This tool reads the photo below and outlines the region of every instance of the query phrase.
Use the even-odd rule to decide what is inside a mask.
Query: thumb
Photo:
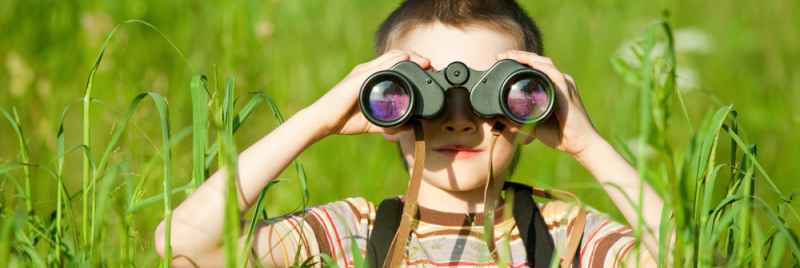
[[[382,128],[383,135],[386,140],[395,142],[399,141],[400,137],[405,134],[406,134],[413,129],[407,124],[403,124],[403,125],[391,128]]]

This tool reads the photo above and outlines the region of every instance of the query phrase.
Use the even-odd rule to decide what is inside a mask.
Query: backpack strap
[[[532,187],[522,184],[511,182],[505,182],[504,188],[514,191],[513,198],[513,216],[516,222],[521,237],[525,246],[527,259],[529,266],[536,267],[550,267],[552,257],[554,249],[554,243],[538,207],[532,197],[533,191]]]
[[[533,195],[550,199],[558,200],[573,201],[577,204],[578,211],[576,216],[567,228],[567,244],[563,256],[573,256],[573,258],[561,258],[560,267],[565,268],[569,267],[580,268],[580,255],[578,251],[580,247],[582,240],[586,222],[587,212],[583,207],[579,198],[570,192],[558,190],[549,190],[533,187]],[[512,183],[516,186],[529,187],[529,186],[522,184]]]
[[[390,248],[391,243],[400,224],[403,205],[402,200],[398,197],[385,199],[381,202],[377,210],[373,227],[367,240],[367,255],[368,267],[375,268],[382,267]]]
[[[528,262],[530,267],[550,267],[554,249],[554,243],[538,207],[533,199],[532,195],[554,198],[554,194],[549,191],[531,187],[523,184],[512,182],[505,182],[503,188],[514,192],[513,197],[513,215],[525,247]],[[367,259],[369,267],[382,267],[389,251],[391,244],[399,225],[404,204],[399,197],[384,199],[379,205],[370,235],[367,240]],[[568,228],[568,238],[565,256],[575,256],[571,258],[565,258],[561,263],[561,267],[580,267],[578,249],[580,245],[586,218],[586,211],[581,208],[576,218]]]

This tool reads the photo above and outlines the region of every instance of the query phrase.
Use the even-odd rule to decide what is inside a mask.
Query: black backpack
[[[552,257],[554,249],[554,243],[538,207],[532,197],[534,189],[527,185],[511,182],[505,182],[502,188],[513,190],[513,217],[516,222],[526,250],[528,264],[532,267],[550,267]],[[382,267],[390,247],[391,242],[400,224],[403,206],[403,201],[398,197],[383,200],[377,210],[374,224],[367,241],[367,260],[370,267]],[[572,246],[575,253],[572,263],[572,267],[579,267],[579,255],[576,249],[580,242],[578,237],[577,244]],[[582,237],[583,218],[579,222]],[[550,197],[548,193],[543,195]]]

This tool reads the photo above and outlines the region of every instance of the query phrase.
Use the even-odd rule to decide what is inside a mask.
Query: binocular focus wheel
[[[465,64],[461,62],[457,61],[448,65],[445,69],[445,76],[446,80],[454,86],[460,86],[467,82],[469,78],[469,70]]]

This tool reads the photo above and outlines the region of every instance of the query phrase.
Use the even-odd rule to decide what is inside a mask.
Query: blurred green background
[[[373,32],[399,1],[126,1],[0,1],[0,107],[19,110],[35,164],[53,165],[56,127],[63,109],[71,107],[65,125],[67,149],[80,144],[81,129],[80,102],[90,69],[104,39],[114,26],[128,19],[139,19],[152,23],[186,55],[186,62],[156,32],[137,24],[124,25],[113,38],[95,79],[94,145],[102,149],[108,141],[113,124],[120,119],[132,97],[145,90],[157,91],[168,97],[173,133],[191,125],[189,81],[192,74],[202,73],[222,85],[226,77],[235,77],[240,106],[247,100],[247,92],[262,90],[274,99],[287,117],[314,101],[347,74],[356,64],[373,59]],[[794,0],[770,1],[519,1],[543,30],[546,55],[576,79],[588,112],[603,136],[616,144],[633,142],[637,132],[637,92],[612,71],[610,60],[667,9],[676,31],[680,87],[694,127],[706,113],[726,104],[734,104],[748,139],[759,146],[760,161],[782,189],[793,193],[800,185],[800,144],[796,133],[800,126],[800,2]],[[394,146],[379,136],[331,136],[310,147],[300,158],[309,176],[311,203],[315,205],[352,196],[363,196],[374,202],[403,191],[407,177]],[[593,207],[619,217],[616,210],[591,176],[570,157],[535,142],[525,148],[514,180],[551,188],[572,190]],[[149,105],[137,114],[121,149],[114,155],[114,161],[129,161],[134,177],[160,146],[156,109]],[[286,179],[268,192],[269,212],[285,213],[301,206],[300,188],[294,170],[290,168],[281,177]],[[267,108],[261,106],[236,135],[240,151],[278,125]],[[34,169],[34,200],[37,211],[48,213],[55,205],[55,181],[43,171]],[[191,139],[185,139],[174,153],[176,186],[188,182],[191,175]],[[149,248],[152,229],[161,219],[159,204],[139,213],[137,220],[142,247]],[[18,149],[13,131],[4,120],[0,124],[0,163],[16,161]],[[683,151],[689,139],[689,126],[676,106],[670,128],[674,146]],[[71,194],[80,189],[80,154],[74,153],[67,156],[66,182]],[[161,192],[160,176],[157,171],[147,184],[150,196]],[[0,182],[5,198],[12,194],[12,184]]]

